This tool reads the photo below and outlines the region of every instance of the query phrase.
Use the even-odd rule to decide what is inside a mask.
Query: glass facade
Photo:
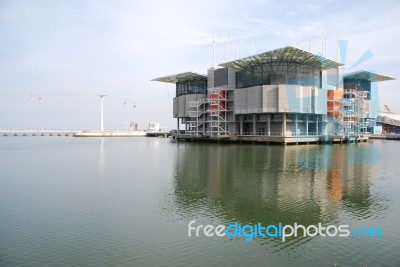
[[[321,87],[321,71],[317,68],[312,67],[312,66],[283,61],[270,62],[252,66],[238,72],[236,78],[237,84],[237,88],[243,88],[261,85],[270,85],[285,84],[309,86]]]
[[[189,81],[177,82],[176,85],[176,96],[184,95],[189,94],[207,94],[207,80],[187,80]]]
[[[370,94],[368,94],[368,99],[371,99],[371,82],[367,80],[363,79],[344,78],[344,89],[351,89],[359,91],[366,91]]]

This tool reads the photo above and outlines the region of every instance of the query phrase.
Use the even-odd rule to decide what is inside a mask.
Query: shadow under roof
[[[207,76],[205,75],[194,72],[184,72],[182,73],[176,74],[152,79],[152,81],[157,81],[161,82],[174,83],[186,81],[191,80],[207,80]]]
[[[232,61],[220,64],[219,65],[227,68],[229,67],[234,69],[237,71],[247,68],[251,66],[271,62],[283,61],[292,62],[300,64],[310,65],[321,70],[333,68],[343,65],[343,64],[334,61],[318,55],[290,46],[286,46],[288,47],[281,48],[266,52],[239,59]]]
[[[351,72],[353,73],[344,74],[344,78],[358,79],[363,80],[367,80],[371,82],[377,82],[391,80],[395,80],[395,78],[394,78],[380,74],[374,73],[369,71],[361,70],[362,71]]]

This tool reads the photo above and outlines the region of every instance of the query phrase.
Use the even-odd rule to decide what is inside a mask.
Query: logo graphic
[[[383,230],[379,227],[373,227],[369,228],[365,227],[361,227],[350,232],[349,225],[330,225],[324,226],[320,223],[317,225],[310,225],[306,226],[295,223],[292,225],[283,225],[282,223],[272,224],[265,226],[260,223],[252,225],[248,224],[243,225],[239,223],[232,223],[227,226],[223,225],[196,225],[196,220],[191,220],[188,225],[188,237],[197,237],[201,236],[211,237],[215,236],[220,237],[243,237],[247,243],[257,237],[264,238],[279,238],[283,242],[287,241],[287,238],[300,236],[307,237],[313,237],[317,236],[326,237],[348,237],[352,234],[359,237],[363,236],[368,237],[383,237]]]

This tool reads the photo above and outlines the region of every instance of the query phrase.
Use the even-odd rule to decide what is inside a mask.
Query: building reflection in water
[[[265,224],[276,223],[292,224],[297,223],[305,225],[324,223],[333,223],[339,221],[339,214],[343,210],[353,217],[376,216],[385,208],[385,204],[379,197],[372,195],[370,191],[371,175],[379,158],[379,151],[375,150],[370,144],[360,145],[293,146],[216,145],[192,144],[180,144],[176,159],[174,196],[178,213],[189,220],[202,216],[217,216],[222,222],[261,223]]]

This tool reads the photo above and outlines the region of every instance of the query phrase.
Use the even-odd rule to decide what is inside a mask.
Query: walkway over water
[[[78,132],[79,131],[65,130],[40,130],[36,129],[20,130],[14,130],[10,129],[12,130],[0,130],[0,136],[71,136],[74,134]]]

